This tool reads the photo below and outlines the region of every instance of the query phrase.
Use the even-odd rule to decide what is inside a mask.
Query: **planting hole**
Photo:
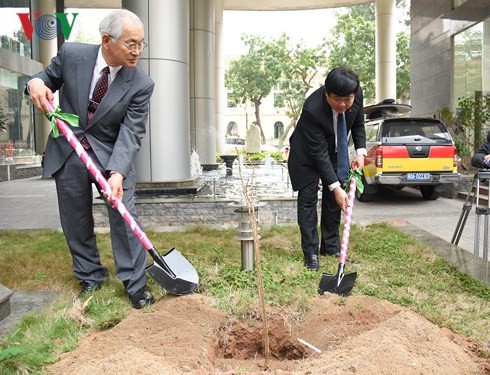
[[[263,331],[263,321],[257,318],[249,318],[242,320],[234,320],[224,323],[219,327],[218,332],[217,350],[224,359],[236,359],[245,360],[254,359],[264,356]],[[269,346],[271,358],[278,360],[294,360],[306,358],[312,354],[312,351],[299,342],[296,337],[292,336],[292,332],[284,318],[276,315],[268,317]]]

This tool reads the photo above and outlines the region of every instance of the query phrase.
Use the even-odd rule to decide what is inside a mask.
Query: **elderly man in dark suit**
[[[71,128],[84,147],[107,179],[113,195],[119,197],[133,217],[137,220],[134,198],[135,178],[134,162],[146,130],[150,99],[154,88],[154,83],[149,76],[136,66],[146,45],[144,41],[144,27],[138,16],[127,10],[114,10],[100,22],[101,45],[93,45],[74,43],[64,43],[47,68],[34,76],[28,81],[26,89],[35,107],[44,112],[48,111],[45,101],[53,101],[53,92],[62,89],[60,96],[61,111],[79,115],[79,126]],[[92,215],[92,189],[93,179],[81,161],[63,136],[55,138],[51,132],[46,145],[43,177],[54,176],[56,184],[61,223],[73,261],[73,271],[81,286],[80,296],[100,288],[107,277],[107,268],[101,264],[94,231],[94,223]],[[112,244],[117,276],[123,283],[133,307],[138,309],[151,304],[154,300],[146,285],[146,252],[142,245],[117,211],[108,204]]]
[[[305,268],[315,271],[319,270],[318,250],[323,255],[339,256],[340,248],[339,226],[342,211],[346,211],[348,203],[347,193],[342,189],[348,174],[349,164],[347,151],[347,138],[350,131],[356,151],[356,155],[351,164],[355,164],[359,168],[363,168],[366,149],[362,90],[356,73],[351,70],[343,68],[336,68],[329,72],[324,85],[312,93],[305,101],[300,118],[290,139],[290,148],[288,167],[293,189],[298,192],[297,205],[297,217],[301,235],[301,244],[305,260]],[[317,227],[318,223],[317,208],[319,184],[320,179],[322,183],[321,231],[321,243],[319,247]],[[340,147],[341,143],[345,151],[341,157]],[[339,131],[341,125],[345,128]]]

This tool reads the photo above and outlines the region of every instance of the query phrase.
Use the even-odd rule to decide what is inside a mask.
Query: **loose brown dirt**
[[[75,351],[61,355],[60,361],[46,368],[47,374],[89,374],[93,375],[124,374],[169,374],[173,375],[192,374],[200,375],[217,374],[453,374],[490,374],[490,361],[477,357],[479,345],[456,335],[446,329],[441,329],[414,312],[388,302],[365,296],[350,296],[345,298],[327,293],[313,299],[309,310],[300,322],[287,310],[268,309],[268,322],[271,359],[265,369],[262,345],[262,324],[258,313],[242,320],[228,320],[221,311],[214,307],[211,299],[198,294],[180,297],[167,296],[147,309],[134,311],[118,325],[107,331],[92,331],[85,335]],[[298,338],[318,349],[321,353],[300,342]]]

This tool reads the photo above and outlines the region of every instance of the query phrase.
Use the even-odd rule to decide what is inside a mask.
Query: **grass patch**
[[[92,301],[82,313],[84,319],[74,318],[72,297],[79,291],[79,285],[72,275],[71,260],[63,235],[55,231],[17,232],[0,232],[0,263],[2,267],[0,282],[11,289],[20,291],[55,290],[60,292],[60,300],[42,314],[25,318],[11,335],[3,339],[0,345],[0,374],[41,372],[44,366],[57,360],[59,354],[75,348],[81,335],[90,328],[109,329],[122,320],[132,310],[120,281],[115,278],[109,234],[97,234],[103,264],[109,267],[110,278],[101,290],[94,292]],[[471,278],[427,247],[389,224],[375,224],[365,227],[352,225],[348,255],[355,261],[346,265],[346,273],[359,272],[352,294],[373,296],[412,309],[440,327],[446,327],[477,342],[487,340],[490,329],[490,287]],[[213,296],[218,306],[230,316],[242,317],[257,306],[258,298],[254,271],[241,271],[240,243],[235,239],[236,231],[195,228],[184,232],[147,232],[148,237],[162,255],[175,246],[197,268],[200,278],[198,293]],[[309,301],[316,295],[321,274],[304,270],[298,227],[294,226],[276,226],[262,230],[260,241],[266,303],[275,306],[293,306],[299,316],[307,310]],[[321,257],[322,271],[336,273],[338,261],[331,257]],[[149,278],[149,286],[156,298],[164,298],[165,292]]]

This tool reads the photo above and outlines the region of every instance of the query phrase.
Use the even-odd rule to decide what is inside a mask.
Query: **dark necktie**
[[[94,113],[97,109],[102,99],[106,93],[108,88],[109,67],[107,66],[102,70],[102,74],[95,86],[93,91],[92,98],[89,103],[88,110],[88,118],[91,119]]]
[[[108,88],[108,84],[109,68],[107,65],[106,67],[102,69],[102,74],[96,83],[92,96],[92,98],[89,102],[88,109],[88,119],[90,120],[93,116],[103,98],[106,93]],[[91,148],[90,144],[87,138],[83,137],[80,141],[83,147],[87,150]]]
[[[348,152],[347,129],[344,114],[338,114],[337,125],[337,175],[340,182],[342,183],[348,178],[349,172],[349,157]]]

